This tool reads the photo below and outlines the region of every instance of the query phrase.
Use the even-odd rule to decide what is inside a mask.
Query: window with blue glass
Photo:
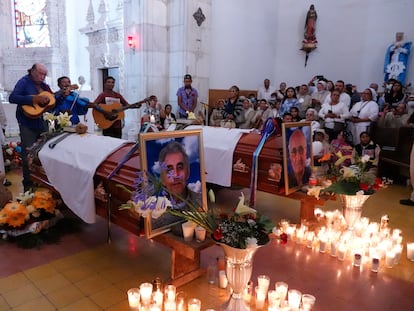
[[[49,28],[46,10],[46,0],[15,0],[14,3],[15,16],[16,34],[16,46],[28,48],[33,47],[51,47],[50,41]]]

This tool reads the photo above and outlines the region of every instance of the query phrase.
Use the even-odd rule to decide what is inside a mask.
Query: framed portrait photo
[[[291,123],[282,123],[283,149],[283,155],[285,194],[287,195],[300,189],[309,182],[313,160],[312,151],[312,139],[311,122],[291,122]]]
[[[149,176],[160,181],[162,185],[166,190],[166,194],[172,203],[174,208],[186,208],[186,203],[178,198],[182,198],[186,201],[195,203],[207,211],[207,199],[204,162],[203,150],[202,133],[200,129],[195,130],[188,130],[144,133],[140,133],[141,166],[143,171],[144,183],[152,182]],[[186,220],[166,212],[156,219],[150,216],[145,218],[145,233],[148,239],[171,230],[181,230],[181,223]],[[170,195],[173,193],[177,195]]]

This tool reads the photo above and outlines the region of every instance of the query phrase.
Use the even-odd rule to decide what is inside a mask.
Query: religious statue
[[[386,52],[384,66],[384,72],[385,74],[384,81],[388,81],[390,79],[395,79],[399,81],[404,85],[406,76],[408,60],[412,43],[413,42],[404,42],[403,39],[404,33],[399,31],[396,35],[396,41],[388,47]]]
[[[312,4],[309,9],[307,13],[305,25],[304,42],[316,43],[317,42],[315,33],[315,29],[317,17],[317,13],[313,4]]]
[[[317,41],[315,31],[316,27],[317,13],[313,4],[312,4],[309,9],[306,16],[305,27],[304,38],[302,41],[302,46],[301,50],[306,51],[305,66],[306,67],[310,51],[311,53],[317,46]]]

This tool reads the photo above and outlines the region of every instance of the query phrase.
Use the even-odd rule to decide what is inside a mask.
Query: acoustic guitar
[[[103,104],[97,104],[104,112],[100,111],[95,108],[92,112],[94,120],[97,126],[101,129],[106,129],[113,125],[112,124],[118,120],[122,120],[124,117],[124,111],[128,109],[139,108],[143,105],[142,104],[149,101],[149,98],[148,98],[130,105],[123,107],[121,103]]]
[[[39,117],[45,112],[53,108],[55,104],[55,98],[54,94],[51,93],[46,91],[44,91],[36,95],[39,96],[44,96],[48,97],[49,101],[46,105],[43,106],[39,104],[39,103],[35,96],[32,104],[23,105],[21,106],[23,111],[26,116],[30,118],[34,118],[34,119]]]

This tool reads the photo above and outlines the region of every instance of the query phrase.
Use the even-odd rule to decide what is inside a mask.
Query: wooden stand
[[[172,249],[171,260],[171,277],[170,282],[177,287],[188,283],[204,274],[205,270],[200,268],[200,251],[213,245],[214,245],[214,241],[210,239],[200,242],[193,241],[189,242],[185,242],[183,238],[175,235],[170,232],[154,237],[153,240]]]
[[[300,220],[302,221],[306,220],[311,222],[316,220],[316,218],[314,214],[315,206],[316,205],[322,206],[325,204],[325,200],[321,199],[318,199],[313,196],[310,196],[305,193],[297,192],[296,192],[286,196],[288,197],[296,200],[300,200]]]

